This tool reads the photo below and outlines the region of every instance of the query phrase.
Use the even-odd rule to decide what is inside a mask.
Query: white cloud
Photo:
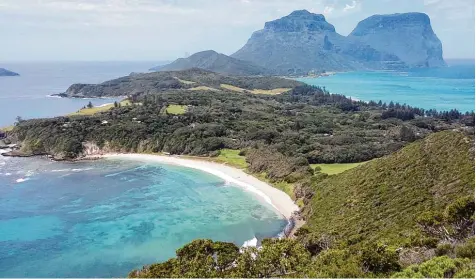
[[[334,11],[334,7],[330,6],[326,6],[323,12],[323,14],[327,15],[332,13]]]
[[[357,1],[355,0],[353,0],[351,5],[347,4],[345,6],[343,10],[345,12],[356,8],[357,6]]]

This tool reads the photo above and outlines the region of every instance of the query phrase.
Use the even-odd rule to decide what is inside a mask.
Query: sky
[[[337,32],[343,35],[349,34],[358,22],[371,15],[407,12],[425,12],[430,16],[433,29],[442,42],[445,58],[473,58],[475,45],[475,0],[0,0],[0,62],[23,61],[154,61],[173,60],[199,51],[211,49],[227,54],[232,54],[244,45],[253,32],[263,28],[265,22],[285,16],[295,10],[306,9],[312,12],[324,14],[327,20],[336,27]]]

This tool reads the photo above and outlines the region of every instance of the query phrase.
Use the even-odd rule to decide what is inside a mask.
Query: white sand
[[[177,156],[166,156],[142,154],[112,154],[110,155],[105,155],[106,158],[126,159],[162,163],[176,165],[200,170],[212,174],[221,178],[226,181],[231,183],[255,194],[257,197],[271,205],[275,210],[286,218],[290,218],[294,212],[300,209],[287,194],[248,174],[239,169],[234,168],[226,165],[207,161],[181,158]]]

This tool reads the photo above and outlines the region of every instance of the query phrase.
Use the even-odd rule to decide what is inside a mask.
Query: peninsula
[[[0,68],[0,76],[19,76],[19,74],[8,70],[3,68]]]

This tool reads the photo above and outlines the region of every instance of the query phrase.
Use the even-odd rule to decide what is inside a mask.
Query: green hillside
[[[417,229],[415,219],[423,212],[443,209],[458,198],[468,195],[474,195],[474,157],[473,140],[461,133],[448,131],[430,135],[425,139],[412,144],[389,156],[377,159],[361,166],[336,176],[332,176],[323,182],[318,184],[308,212],[309,216],[307,226],[313,233],[336,233],[341,237],[352,239],[364,239],[368,240],[383,239],[402,244],[402,241],[410,241],[413,233]]]

